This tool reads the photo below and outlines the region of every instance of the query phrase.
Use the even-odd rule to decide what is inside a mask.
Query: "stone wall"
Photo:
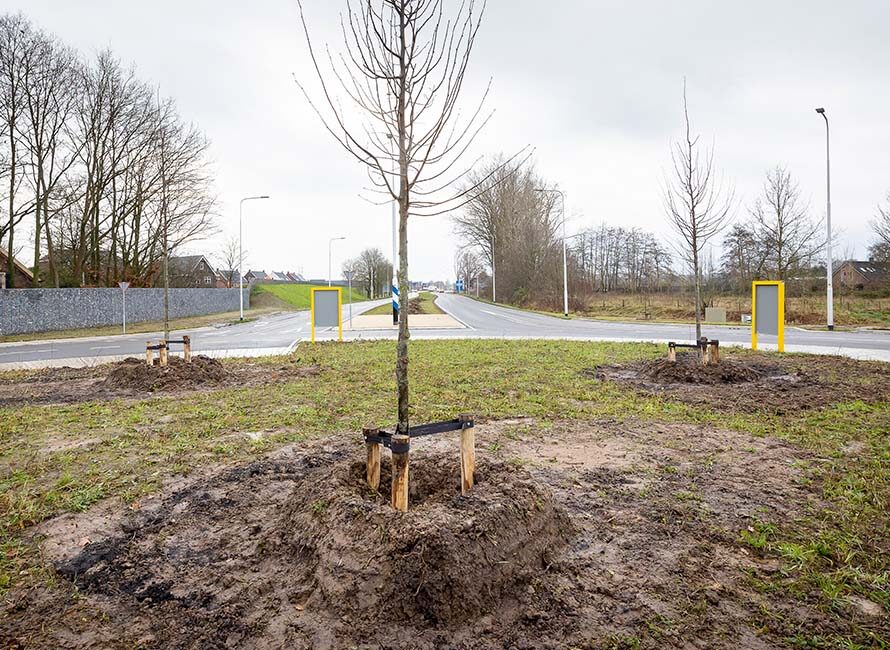
[[[68,288],[64,289],[0,289],[0,335],[5,335],[95,327],[122,324],[122,291],[118,288]],[[238,289],[213,289],[171,288],[169,292],[169,318],[176,318],[239,311]],[[163,320],[163,288],[133,288],[126,291],[127,323]],[[244,306],[249,307],[249,289],[245,288]]]

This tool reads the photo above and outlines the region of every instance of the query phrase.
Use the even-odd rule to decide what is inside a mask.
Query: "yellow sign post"
[[[783,281],[755,281],[752,285],[752,316],[751,323],[752,349],[757,350],[758,334],[776,335],[778,352],[784,352],[785,298],[785,290]]]
[[[343,341],[342,330],[342,295],[340,287],[312,288],[310,292],[311,296],[310,305],[311,341],[315,342],[316,327],[321,328],[338,328],[338,340]]]

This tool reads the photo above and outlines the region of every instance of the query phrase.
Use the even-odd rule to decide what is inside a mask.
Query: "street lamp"
[[[241,198],[239,205],[239,267],[239,300],[240,320],[244,321],[243,286],[243,249],[242,245],[243,237],[243,205],[246,201],[257,200],[263,200],[271,198],[266,195]]]
[[[827,329],[830,331],[834,329],[833,305],[833,267],[832,244],[831,207],[830,178],[830,152],[829,123],[825,109],[821,107],[814,109],[824,118],[826,127],[826,170],[827,192],[827,209],[826,214],[827,234]]]
[[[332,263],[331,265],[332,257],[332,245],[334,241],[344,240],[346,239],[345,235],[340,237],[329,238],[329,263],[328,286],[332,286]]]
[[[563,261],[564,289],[564,316],[568,317],[569,313],[568,306],[567,264],[566,224],[565,205],[565,194],[561,190],[555,189],[536,189],[535,191],[541,193],[554,193],[559,194],[561,201],[562,227]]]

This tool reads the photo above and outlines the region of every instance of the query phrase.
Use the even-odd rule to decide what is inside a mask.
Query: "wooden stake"
[[[719,363],[720,356],[719,349],[719,342],[710,342],[711,350],[711,363],[715,365]]]
[[[461,491],[464,496],[474,487],[475,455],[475,437],[474,428],[466,426],[466,424],[473,425],[473,416],[462,415],[458,417],[465,426],[461,429],[460,438],[461,472]]]
[[[408,508],[409,466],[409,451],[399,452],[393,451],[392,456],[392,504],[393,508],[401,512],[407,512]],[[392,442],[394,447],[399,446],[407,447],[410,443],[410,437],[406,435],[393,435]]]
[[[676,362],[676,350],[675,346],[671,345],[669,346],[668,355],[668,361],[673,363]]]
[[[159,352],[160,366],[165,367],[168,365],[168,351],[166,341],[161,341],[159,345]]]
[[[363,434],[366,439],[366,450],[367,454],[366,471],[366,476],[369,487],[376,492],[379,488],[380,482],[381,451],[381,447],[380,443],[368,441],[367,437],[378,435],[380,429],[374,428],[363,428]]]
[[[183,336],[184,361],[187,363],[191,363],[191,345],[189,336]]]
[[[154,360],[154,353],[152,349],[152,341],[146,341],[146,364],[149,366],[153,366]]]

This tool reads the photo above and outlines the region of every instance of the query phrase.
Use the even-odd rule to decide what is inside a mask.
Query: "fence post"
[[[182,337],[183,341],[184,359],[186,363],[191,363],[191,346],[190,337],[186,335]]]
[[[677,361],[676,354],[676,348],[674,343],[668,343],[668,361],[673,363]]]
[[[711,359],[711,363],[715,365],[719,363],[720,356],[719,349],[719,341],[713,341],[710,343]]]
[[[464,496],[474,487],[475,455],[475,437],[473,425],[474,421],[473,416],[467,415],[460,415],[459,418],[462,426],[460,434],[461,489]]]
[[[401,512],[407,512],[408,508],[409,466],[409,457],[410,439],[408,435],[399,434],[392,437],[392,507]]]
[[[368,440],[369,437],[379,435],[379,429],[375,428],[363,428],[367,455],[366,468],[366,476],[369,487],[376,492],[379,488],[380,482],[381,452],[381,447],[380,443]]]
[[[146,341],[146,364],[149,366],[153,366],[154,360],[154,353],[152,349],[152,341]]]
[[[168,351],[166,339],[159,342],[159,352],[160,366],[165,367],[168,365]]]

